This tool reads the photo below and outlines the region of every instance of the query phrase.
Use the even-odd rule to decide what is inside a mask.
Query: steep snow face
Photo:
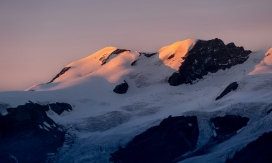
[[[106,80],[105,84],[115,84],[119,83],[123,80],[127,80],[138,88],[148,86],[155,83],[164,83],[169,75],[176,71],[183,61],[183,58],[187,53],[193,46],[197,40],[189,39],[184,41],[180,41],[168,46],[164,47],[157,53],[151,57],[147,57],[136,51],[132,52],[132,51],[122,49],[118,49],[115,47],[108,47],[101,50],[85,58],[75,62],[68,64],[51,82],[51,83],[36,85],[26,90],[53,90],[60,89],[77,85],[85,83],[93,84],[92,80]],[[102,81],[100,85],[103,83]]]
[[[261,74],[265,74],[272,73],[272,48],[270,48],[265,54],[265,56],[263,60],[258,64],[256,65],[254,70],[248,74],[251,74],[249,75]]]

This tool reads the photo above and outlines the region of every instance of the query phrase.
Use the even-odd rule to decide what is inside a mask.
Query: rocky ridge
[[[221,69],[224,70],[238,64],[241,64],[247,60],[251,52],[250,50],[246,50],[242,47],[237,47],[234,43],[230,43],[225,45],[223,41],[217,38],[215,39],[206,41],[202,40],[198,40],[192,49],[188,52],[184,58],[184,61],[179,68],[178,72],[173,73],[169,78],[168,81],[171,86],[176,86],[182,84],[192,84],[197,80],[202,78],[209,73],[214,73]]]

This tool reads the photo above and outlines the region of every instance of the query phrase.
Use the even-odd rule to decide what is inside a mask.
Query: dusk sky
[[[178,41],[190,38],[205,39],[221,38],[225,43],[233,42],[237,45],[249,50],[268,50],[272,45],[272,0],[229,0],[225,1],[211,0],[192,0],[188,1],[182,0],[169,1],[155,0],[139,0],[135,1],[121,0],[102,0],[98,1],[72,0],[49,0],[45,1],[29,0],[0,0],[0,91],[17,90],[23,90],[35,84],[44,83],[49,81],[65,66],[71,62],[85,57],[107,46],[114,46],[134,50],[151,52],[159,50],[162,47]]]

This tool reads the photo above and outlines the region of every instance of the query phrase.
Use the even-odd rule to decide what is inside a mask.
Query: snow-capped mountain
[[[164,47],[155,52],[145,52],[122,49],[115,47],[107,47],[85,58],[71,63],[66,66],[50,81],[32,86],[25,91],[9,92],[0,92],[0,158],[7,162],[102,162],[129,162],[236,162],[269,162],[272,148],[270,144],[272,131],[271,103],[272,73],[272,48],[267,51],[252,52],[232,43],[226,44],[221,39],[205,40],[188,39]]]
[[[178,70],[183,60],[183,58],[194,45],[197,40],[189,39],[188,40],[177,42],[171,45],[164,47],[157,52],[151,53],[147,53],[123,49],[119,49],[115,47],[107,47],[83,59],[76,61],[65,66],[58,75],[52,79],[49,83],[36,85],[27,90],[53,90],[71,87],[75,87],[84,85],[84,82],[97,88],[97,81],[100,86],[109,85],[122,82],[123,80],[134,81],[131,86],[138,88],[158,83],[164,83],[168,79],[169,75]]]

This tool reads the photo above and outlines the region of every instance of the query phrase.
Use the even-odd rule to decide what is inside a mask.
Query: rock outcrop
[[[224,89],[224,91],[215,99],[218,100],[223,97],[230,92],[237,89],[239,84],[236,82],[234,82],[230,84]]]
[[[71,111],[72,109],[71,105],[66,103],[60,103],[56,102],[58,103],[53,103],[49,104],[50,107],[52,111],[53,111],[59,115],[64,111]]]
[[[136,60],[132,62],[131,65],[131,66],[135,66],[137,62],[137,60]]]
[[[250,119],[246,117],[242,117],[237,115],[227,115],[223,117],[216,117],[212,119],[211,120],[211,121],[213,124],[215,132],[214,138],[221,139],[226,137],[230,135],[235,133],[241,128],[247,125],[247,123],[249,120]]]
[[[124,83],[122,83],[116,86],[113,91],[118,94],[125,94],[127,91],[129,87],[129,86],[125,80],[124,79]]]
[[[60,72],[61,73],[59,73],[49,82],[47,84],[51,83],[56,79],[62,75],[70,69],[72,67],[67,67],[63,68]]]
[[[118,54],[128,51],[129,51],[131,50],[123,49],[117,49],[110,54]]]
[[[102,63],[100,64],[102,65],[106,64],[108,59],[109,59],[110,56],[114,54],[117,55],[124,52],[129,51],[131,50],[123,49],[117,49],[115,50],[110,54],[109,55],[105,54],[99,59]]]
[[[196,146],[199,134],[198,124],[196,116],[191,116],[187,117],[183,116],[176,117],[170,117],[165,119],[157,126],[152,127],[141,134],[136,136],[125,148],[120,147],[119,150],[111,154],[110,161],[117,163],[121,162],[124,163],[145,163],[149,162],[156,163],[162,162],[164,163],[173,162],[177,158],[183,154],[190,151],[194,150]]]
[[[170,85],[175,86],[182,84],[191,84],[195,81],[202,78],[209,73],[214,73],[221,69],[224,70],[231,67],[244,62],[247,60],[251,51],[246,50],[242,47],[236,47],[233,42],[226,45],[222,40],[216,38],[216,39],[206,41],[202,40],[198,40],[192,49],[188,52],[184,58],[184,61],[179,68],[178,72],[173,73],[169,78],[168,81]]]
[[[11,162],[17,159],[17,162],[24,163],[45,162],[47,158],[47,154],[57,152],[57,149],[62,146],[64,140],[65,132],[62,127],[57,124],[51,119],[47,116],[46,111],[50,110],[48,105],[41,105],[30,102],[25,104],[26,105],[21,105],[16,108],[7,108],[8,114],[4,116],[0,115],[0,154],[1,161],[7,162]],[[65,104],[66,107],[70,104]],[[70,110],[70,107],[66,109]],[[64,104],[61,105],[64,107]]]
[[[153,53],[139,52],[140,56],[143,55],[146,57],[148,57],[148,58],[153,56],[159,53],[156,53],[158,52]]]

